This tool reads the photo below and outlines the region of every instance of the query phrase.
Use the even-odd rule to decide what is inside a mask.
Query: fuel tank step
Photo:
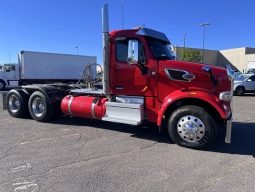
[[[142,104],[127,103],[109,102],[105,102],[106,112],[105,116],[102,119],[102,120],[107,121],[119,123],[121,123],[133,125],[137,125],[141,124],[144,119],[144,105]]]

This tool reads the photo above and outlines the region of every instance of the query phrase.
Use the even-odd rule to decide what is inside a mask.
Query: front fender
[[[180,101],[186,99],[195,99],[203,101],[207,103],[217,110],[220,115],[222,119],[227,119],[229,115],[228,111],[225,110],[222,103],[221,102],[218,97],[207,92],[201,91],[184,91],[178,90],[168,95],[164,100],[158,113],[157,125],[160,127],[161,127],[163,117],[166,111],[171,105],[177,101]]]

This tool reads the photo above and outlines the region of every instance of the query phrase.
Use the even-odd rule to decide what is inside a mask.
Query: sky
[[[101,22],[101,8],[103,4],[109,3],[110,30],[119,29],[127,29],[142,26],[164,32],[168,37],[174,46],[183,46],[184,36],[186,32],[186,47],[202,48],[203,33],[203,29],[199,24],[207,22],[212,23],[206,28],[205,41],[205,48],[217,50],[242,47],[255,47],[255,15],[254,10],[255,4],[255,0],[146,0],[63,0],[59,1],[51,0],[0,0],[0,64],[12,62],[17,62],[17,58],[18,52],[22,50],[71,54],[76,54],[85,55],[97,56],[98,63],[102,64],[102,45]]]

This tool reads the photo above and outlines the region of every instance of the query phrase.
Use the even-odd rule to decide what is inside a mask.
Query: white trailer
[[[7,86],[15,86],[27,84],[47,83],[66,82],[73,82],[77,81],[81,77],[84,70],[87,65],[92,64],[96,64],[97,60],[96,56],[90,56],[74,55],[53,53],[49,53],[28,51],[21,51],[18,55],[18,64],[5,64],[0,67],[0,90]]]

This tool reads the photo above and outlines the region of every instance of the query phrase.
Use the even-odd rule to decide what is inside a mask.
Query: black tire
[[[21,90],[15,90],[13,89],[8,92],[6,100],[7,104],[7,108],[10,115],[14,117],[19,118],[24,117],[28,115],[28,101],[29,95],[24,92]]]
[[[243,96],[245,91],[245,88],[243,87],[237,87],[235,91],[235,95],[239,96]]]
[[[42,122],[46,122],[50,120],[54,117],[55,113],[55,110],[54,105],[52,105],[49,101],[49,100],[42,92],[36,91],[30,96],[28,104],[29,112],[31,116],[34,120]]]
[[[2,80],[0,80],[0,91],[5,89],[6,85],[6,83]]]
[[[202,149],[207,147],[213,143],[216,139],[218,131],[216,124],[212,117],[201,107],[189,105],[190,106],[184,106],[175,110],[171,115],[168,121],[168,132],[172,141],[180,146],[196,149]]]

